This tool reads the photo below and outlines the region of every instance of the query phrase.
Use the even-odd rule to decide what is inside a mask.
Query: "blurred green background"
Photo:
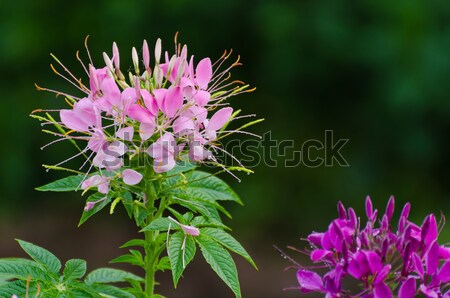
[[[112,216],[104,212],[80,228],[76,228],[84,203],[78,194],[47,194],[34,191],[35,187],[62,176],[62,173],[47,173],[40,165],[56,163],[73,152],[69,144],[54,146],[42,151],[38,149],[50,140],[40,132],[40,125],[28,116],[32,109],[62,107],[62,99],[35,89],[33,83],[56,89],[74,92],[69,85],[53,74],[49,67],[51,52],[82,77],[82,72],[75,58],[75,50],[82,50],[85,36],[90,35],[90,48],[97,65],[103,64],[102,51],[111,52],[111,43],[116,40],[121,50],[123,65],[131,65],[131,46],[140,47],[144,38],[152,45],[158,36],[170,50],[175,32],[180,31],[179,39],[198,57],[207,56],[218,58],[225,49],[232,48],[241,55],[244,66],[234,73],[234,78],[246,81],[257,87],[256,92],[233,99],[235,106],[267,119],[252,130],[262,134],[270,130],[276,140],[294,140],[298,151],[307,139],[324,139],[324,130],[333,130],[335,137],[351,139],[342,152],[350,167],[286,168],[281,165],[285,157],[278,157],[279,167],[258,166],[252,176],[241,175],[242,183],[225,176],[246,203],[244,207],[232,206],[234,218],[229,224],[254,257],[260,268],[259,273],[237,258],[244,297],[298,297],[297,292],[283,292],[283,288],[295,285],[294,271],[282,272],[288,264],[272,249],[272,244],[304,246],[300,239],[312,230],[323,230],[335,214],[336,201],[341,200],[362,213],[365,196],[370,194],[381,210],[391,194],[396,195],[397,205],[411,200],[413,206],[412,217],[419,221],[428,212],[450,214],[449,152],[450,112],[450,3],[446,1],[387,0],[329,1],[316,0],[218,1],[119,1],[0,0],[1,131],[0,162],[0,257],[23,256],[13,238],[20,238],[46,247],[62,258],[86,258],[90,267],[107,266],[107,261],[121,253],[117,247],[134,235],[136,229],[121,211]],[[176,292],[172,288],[170,275],[161,276],[161,292],[172,298],[226,298],[232,295],[198,258],[187,271]],[[443,242],[450,241],[450,228],[446,228],[441,236]]]

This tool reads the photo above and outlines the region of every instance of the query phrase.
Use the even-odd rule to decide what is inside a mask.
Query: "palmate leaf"
[[[195,238],[196,242],[198,243],[204,257],[207,262],[217,274],[228,286],[233,292],[237,298],[241,298],[240,285],[239,286],[238,273],[234,261],[228,251],[225,249],[218,243],[209,237],[201,235]]]
[[[84,175],[72,175],[52,182],[42,186],[36,188],[36,190],[41,191],[66,192],[69,191],[74,191],[78,189],[84,177]]]
[[[168,254],[170,261],[173,279],[174,285],[176,287],[181,276],[183,272],[187,265],[191,262],[195,255],[196,249],[195,241],[191,235],[187,235],[180,231],[178,231],[171,236],[169,241],[168,248]]]
[[[162,217],[152,221],[152,222],[141,230],[141,232],[150,231],[168,231],[170,227],[170,230],[178,230],[182,228],[175,222],[166,217]]]
[[[61,268],[61,263],[59,259],[53,254],[45,249],[28,242],[21,240],[17,240],[20,245],[25,252],[35,261],[43,266],[51,272],[55,274],[58,274]]]
[[[209,237],[223,246],[246,259],[256,270],[257,268],[256,264],[247,252],[237,240],[229,234],[222,230],[217,228],[201,228],[201,234]]]

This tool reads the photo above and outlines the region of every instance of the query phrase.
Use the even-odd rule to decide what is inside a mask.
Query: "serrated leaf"
[[[129,264],[138,266],[142,267],[145,265],[143,259],[142,260],[142,255],[140,256],[138,256],[134,254],[124,254],[110,261],[110,263],[129,263]]]
[[[88,197],[87,202],[93,202],[101,200],[106,197],[106,199],[102,201],[97,203],[93,208],[88,211],[83,210],[83,212],[79,222],[78,226],[80,226],[88,219],[95,214],[101,210],[111,201],[110,197],[100,193],[96,193]]]
[[[144,247],[146,245],[146,241],[142,239],[133,239],[120,246],[120,248],[124,248],[136,246]]]
[[[220,228],[228,230],[232,230],[231,229],[219,221],[214,220],[210,218],[208,219],[203,216],[197,216],[192,220],[190,224],[194,226],[199,228],[202,227],[213,227]]]
[[[162,217],[152,221],[152,222],[141,230],[141,232],[150,231],[168,231],[170,226],[170,230],[179,230],[181,227],[175,222],[166,217]]]
[[[161,271],[170,270],[171,268],[170,260],[168,256],[164,256],[164,257],[160,259],[156,267],[157,270]]]
[[[173,169],[167,172],[167,176],[170,176],[190,171],[196,168],[197,166],[196,164],[188,160],[179,160]]]
[[[99,284],[95,284],[97,285],[93,285],[93,287],[102,297],[121,298],[135,298],[134,294],[129,293],[126,291],[117,287],[111,285]]]
[[[121,270],[109,268],[99,268],[89,273],[85,279],[86,284],[103,283],[109,283],[124,282],[128,280],[133,280],[143,282],[144,280],[140,277],[131,273]]]
[[[79,259],[71,259],[66,262],[65,267],[63,272],[64,276],[64,280],[71,280],[80,278],[84,276],[86,272],[87,268],[87,265],[85,260]]]
[[[52,182],[42,186],[36,188],[36,190],[41,191],[66,192],[69,191],[74,191],[78,189],[84,177],[84,175],[72,175]]]
[[[7,259],[0,259],[0,273],[16,278],[26,280],[30,275],[34,279],[48,279],[48,274],[46,273],[41,265],[33,261],[27,259],[17,258],[9,258]]]
[[[239,282],[238,277],[238,273],[234,261],[228,251],[224,249],[221,245],[210,238],[206,236],[201,235],[195,238],[196,242],[198,243],[204,257],[207,262],[217,274],[227,285],[233,292],[237,298],[241,298],[241,294]]]
[[[168,191],[176,194],[181,191],[181,192],[186,194],[190,197],[204,200],[221,201],[234,201],[242,205],[242,202],[237,194],[232,190],[228,184],[216,176],[212,175],[209,173],[201,171],[193,171],[193,172],[186,174],[187,179],[187,183],[172,189]]]
[[[194,257],[196,251],[196,247],[195,242],[192,236],[184,234],[184,233],[180,231],[173,234],[170,238],[168,246],[168,254],[170,261],[171,266],[174,285],[176,287],[181,276],[183,272],[186,267]]]
[[[21,240],[17,240],[19,244],[22,248],[33,260],[42,265],[46,268],[51,272],[55,274],[58,274],[61,268],[61,263],[59,259],[53,254],[47,250],[43,248],[28,242]]]
[[[199,231],[201,231],[201,235],[208,236],[223,246],[246,259],[255,269],[258,269],[256,265],[253,260],[248,253],[236,239],[232,236],[224,231],[220,229],[214,228],[203,228]]]

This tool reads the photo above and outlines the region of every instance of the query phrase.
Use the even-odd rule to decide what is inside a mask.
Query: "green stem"
[[[145,231],[145,242],[146,240],[145,253],[146,256],[145,261],[145,297],[152,298],[154,294],[155,281],[156,265],[158,258],[159,254],[157,251],[156,232],[152,231]],[[147,201],[146,204],[147,209],[150,211],[147,217],[146,222],[147,225],[151,223],[154,219],[154,211],[156,196],[153,183],[150,179],[153,178],[153,171],[151,166],[147,166],[145,173],[146,184],[145,189],[145,193]]]

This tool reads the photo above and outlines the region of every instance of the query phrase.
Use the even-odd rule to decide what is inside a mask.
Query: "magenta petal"
[[[127,169],[122,172],[122,177],[125,184],[130,185],[135,185],[139,183],[142,180],[143,176],[138,172],[134,170],[130,169]]]
[[[316,249],[312,251],[311,256],[311,261],[315,262],[320,261],[324,258],[332,254],[332,252],[327,250],[320,249]]]
[[[438,276],[437,276],[440,282],[442,283],[446,283],[450,282],[450,261],[446,261],[448,262],[444,263],[439,271]]]
[[[106,142],[106,138],[102,130],[98,130],[96,129],[94,133],[88,142],[88,148],[93,151],[96,152],[98,152],[103,146]]]
[[[398,298],[413,298],[415,297],[416,289],[416,282],[414,278],[410,277],[402,283],[400,288],[398,292]]]
[[[144,123],[149,123],[153,122],[154,117],[150,111],[143,107],[137,104],[133,104],[129,109],[128,112],[128,116],[133,119],[139,122]]]
[[[72,130],[79,131],[81,132],[88,131],[89,128],[87,124],[78,117],[76,113],[72,110],[61,110],[60,113],[60,117],[63,124],[67,127]]]
[[[167,116],[172,117],[176,114],[176,113],[181,107],[183,103],[183,97],[181,92],[181,88],[178,86],[168,90],[164,102],[164,112]]]
[[[145,105],[150,112],[155,116],[159,115],[158,114],[158,104],[156,100],[147,90],[143,89],[141,91],[141,95],[145,104]]]
[[[211,60],[208,58],[203,58],[198,64],[196,68],[196,82],[198,86],[202,89],[206,89],[212,77],[212,67]]]
[[[422,227],[422,236],[424,243],[428,246],[434,241],[437,239],[438,234],[438,230],[436,220],[434,215],[430,214],[424,221],[424,223]]]
[[[413,253],[412,257],[413,263],[415,270],[419,275],[422,279],[424,275],[424,268],[422,262],[422,261],[419,256],[415,253]]]
[[[202,90],[198,90],[193,96],[194,99],[197,105],[201,106],[205,106],[209,101],[211,97],[210,93],[206,91]]]
[[[214,114],[211,118],[208,125],[207,129],[209,130],[216,131],[222,128],[229,120],[232,114],[233,110],[231,107],[227,107],[221,109]]]
[[[425,259],[426,269],[426,273],[429,275],[433,275],[437,270],[439,263],[439,246],[437,242],[435,240],[431,246],[427,253],[426,254]]]
[[[375,285],[374,290],[374,298],[392,298],[392,293],[389,287],[384,283],[379,283]]]
[[[321,277],[316,273],[311,271],[305,270],[298,270],[297,273],[297,279],[300,286],[302,290],[313,291],[323,291],[323,282]]]
[[[116,132],[116,137],[117,137],[123,140],[128,141],[132,141],[134,133],[134,127],[130,126],[129,127],[125,127],[121,129]]]
[[[382,264],[380,256],[376,253],[371,251],[367,251],[366,253],[366,257],[370,268],[371,273],[374,274],[381,270],[383,265]]]
[[[109,182],[106,178],[102,177],[102,182],[99,183],[98,187],[98,191],[99,193],[108,194],[109,190]]]

